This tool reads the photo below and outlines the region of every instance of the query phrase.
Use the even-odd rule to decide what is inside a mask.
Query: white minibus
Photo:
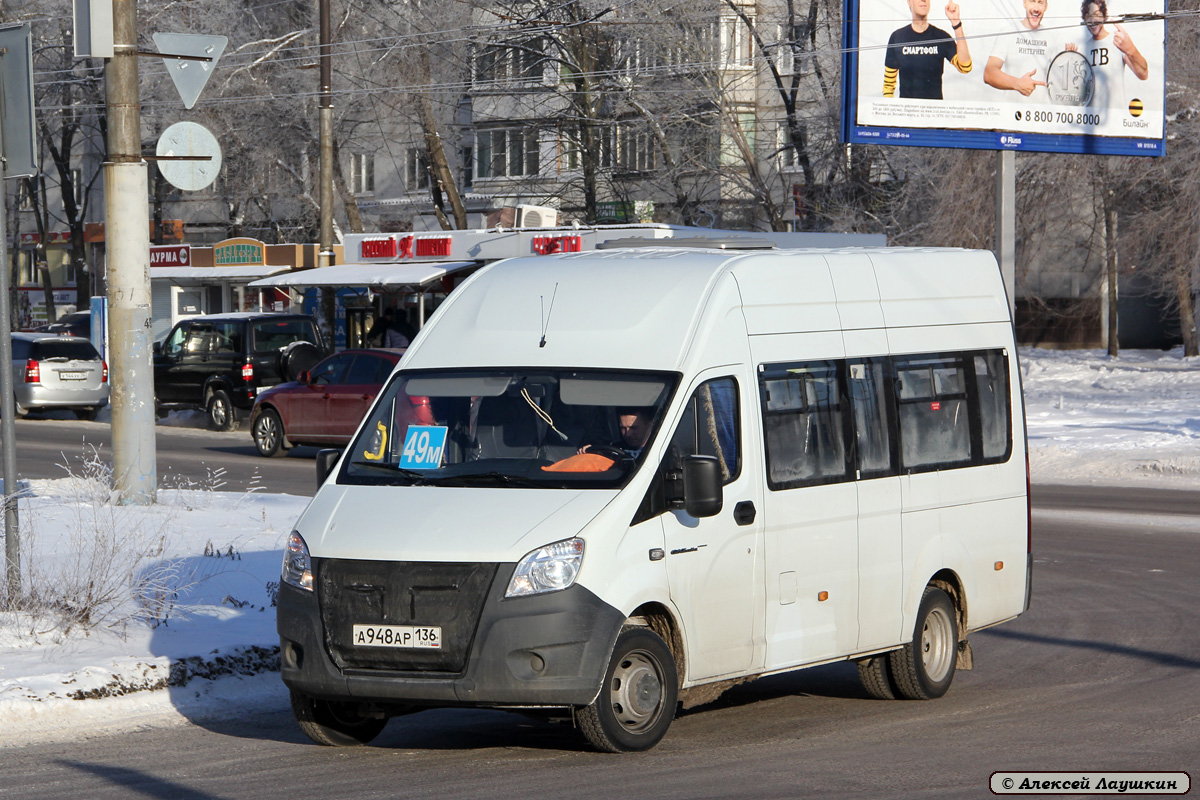
[[[411,345],[346,450],[318,457],[319,489],[289,537],[277,603],[282,673],[301,729],[320,744],[353,745],[372,740],[390,718],[433,707],[497,707],[571,720],[594,747],[611,752],[646,750],[663,738],[677,709],[710,701],[731,685],[756,677],[842,660],[855,661],[867,692],[876,698],[933,699],[945,694],[958,668],[971,668],[970,633],[1016,617],[1028,607],[1032,566],[1024,414],[1012,322],[1000,272],[991,253],[956,249],[793,250],[674,246],[651,246],[508,260],[485,266],[449,296]]]

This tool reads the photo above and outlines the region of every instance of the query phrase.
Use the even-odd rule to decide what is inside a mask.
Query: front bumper
[[[590,704],[599,691],[612,647],[626,616],[581,586],[542,595],[505,599],[504,595],[514,564],[499,564],[476,610],[460,615],[452,624],[469,628],[445,633],[465,642],[461,663],[444,663],[433,669],[387,669],[338,666],[344,652],[326,631],[324,619],[343,619],[337,625],[377,622],[372,618],[349,620],[337,609],[321,608],[331,593],[320,588],[311,594],[282,583],[278,595],[277,626],[281,641],[281,670],[284,683],[294,691],[321,699],[443,706],[574,706]],[[406,587],[392,587],[387,590],[402,595]],[[427,619],[424,624],[438,624],[439,620]]]

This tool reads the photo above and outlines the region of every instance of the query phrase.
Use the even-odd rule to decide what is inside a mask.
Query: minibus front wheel
[[[623,629],[617,638],[601,690],[592,704],[579,710],[577,717],[579,726],[586,739],[598,750],[614,753],[644,751],[654,746],[663,738],[673,719],[678,698],[678,678],[673,655],[664,640],[648,628],[631,626]]]
[[[386,716],[369,716],[362,713],[362,704],[351,702],[335,702],[316,699],[292,691],[290,695],[291,705],[295,719],[303,732],[317,744],[342,747],[364,745],[378,736],[388,722]]]

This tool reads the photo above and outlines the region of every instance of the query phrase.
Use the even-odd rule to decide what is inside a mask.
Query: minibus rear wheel
[[[364,745],[378,736],[387,723],[387,718],[362,715],[360,704],[351,702],[338,702],[319,700],[291,691],[290,698],[293,714],[300,728],[311,740],[321,745],[343,747]]]
[[[958,636],[957,617],[955,606],[945,591],[929,585],[925,590],[916,620],[913,638],[910,643],[890,654],[890,666],[895,688],[903,698],[916,700],[934,699],[944,695],[952,682],[956,668]]]
[[[889,654],[885,653],[860,660],[857,665],[860,679],[865,689],[872,698],[882,700],[896,700],[896,691],[891,673]]]
[[[619,634],[598,696],[592,704],[579,710],[577,718],[580,729],[589,743],[598,750],[615,753],[643,751],[652,747],[663,738],[673,719],[678,698],[678,677],[673,655],[664,640],[650,629],[642,627],[626,627]]]

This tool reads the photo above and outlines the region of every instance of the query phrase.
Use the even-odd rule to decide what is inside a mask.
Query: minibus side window
[[[906,471],[968,464],[971,460],[971,425],[966,390],[966,355],[948,356],[921,356],[895,359],[896,379],[896,394],[899,404],[899,420],[902,466]]]
[[[1007,373],[1007,362],[1002,351],[995,350],[974,356],[975,383],[979,399],[982,434],[983,457],[985,461],[1003,461],[1008,456],[1011,446],[1011,429],[1009,409],[1009,395]]]
[[[861,361],[848,364],[848,389],[853,411],[858,478],[878,477],[893,474],[893,449],[888,417],[885,362],[872,360]]]
[[[767,365],[760,368],[760,387],[764,419],[768,484],[772,490],[848,480],[846,440],[848,417],[840,373],[845,367],[844,362],[818,361],[791,365]]]
[[[721,378],[708,381],[699,386],[689,401],[671,442],[673,456],[680,459],[688,455],[699,454],[715,456],[720,462],[725,485],[736,479],[740,471],[740,427],[738,421],[738,396],[736,382],[731,378]]]

